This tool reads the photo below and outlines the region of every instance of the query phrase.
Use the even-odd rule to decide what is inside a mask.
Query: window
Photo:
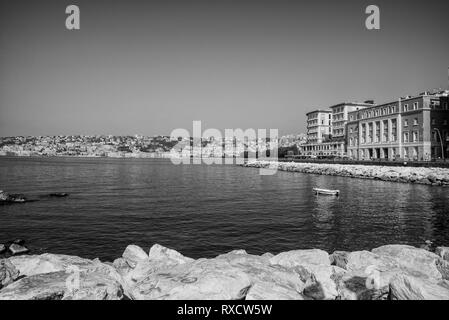
[[[413,142],[417,142],[418,140],[418,132],[414,131],[416,132],[413,132],[412,136],[413,140]]]
[[[403,111],[406,112],[408,111],[408,104],[405,104],[403,108]]]
[[[404,142],[409,142],[409,134],[410,133],[406,132],[404,134]]]
[[[408,125],[408,121],[406,118],[404,121],[404,127],[407,127]]]
[[[413,122],[413,125],[418,125],[418,120],[416,117]]]
[[[413,103],[413,110],[417,110],[418,108],[418,102],[414,102],[416,103]]]

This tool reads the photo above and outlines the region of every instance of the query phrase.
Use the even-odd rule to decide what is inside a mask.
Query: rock
[[[9,246],[9,251],[13,254],[11,255],[16,255],[23,254],[29,252],[29,250],[25,247],[15,243],[14,243]]]
[[[23,246],[25,243],[26,242],[22,239],[17,239],[12,242],[21,246]]]
[[[123,280],[122,284],[126,294],[130,296],[129,292],[134,285],[145,278],[150,274],[160,270],[165,270],[178,265],[194,261],[193,259],[184,256],[175,250],[167,248],[157,244],[155,244],[151,248],[147,259],[138,261],[134,268],[126,269],[126,267],[121,269],[119,273],[122,275]]]
[[[436,254],[442,258],[447,261],[449,261],[449,247],[437,247],[435,251]]]
[[[392,280],[390,286],[390,298],[393,300],[449,300],[449,281],[443,280],[430,280],[424,277],[415,277],[410,275],[398,274]]]
[[[4,253],[5,251],[6,253],[6,246],[4,244],[0,244],[0,254]]]
[[[367,268],[371,267],[375,267],[379,271],[385,271],[394,269],[399,267],[398,263],[393,259],[387,256],[381,256],[371,252],[367,251],[360,251],[348,252],[336,251],[330,256],[336,266],[340,267],[348,271],[359,271],[364,272]]]
[[[152,261],[169,261],[173,263],[171,264],[181,264],[191,262],[194,260],[192,259],[184,256],[180,253],[172,249],[167,248],[162,246],[158,244],[154,244],[150,249],[149,254],[149,259]]]
[[[215,300],[220,299],[229,300],[241,299],[246,296],[251,284],[250,278],[244,273],[223,260],[219,261],[215,259],[200,259],[192,262],[179,264],[173,267],[166,269],[157,271],[149,274],[143,279],[130,288],[129,292],[130,298],[141,300],[153,299],[182,300]]]
[[[113,261],[112,266],[116,269],[119,274],[123,276],[127,274],[132,269],[128,263],[124,258],[118,258]]]
[[[0,191],[0,204],[6,204],[19,203],[23,203],[27,200],[25,196],[20,194],[9,194],[3,191]]]
[[[133,268],[136,266],[138,262],[142,261],[146,261],[148,260],[148,256],[144,250],[138,246],[134,245],[128,245],[122,255],[123,259],[124,258],[131,268]]]
[[[283,286],[275,283],[259,282],[251,286],[244,300],[304,300],[304,296],[300,293],[288,287]]]
[[[123,297],[122,289],[119,283],[114,279],[98,273],[86,273],[80,272],[79,274],[62,271],[48,273],[38,274],[23,278],[17,281],[0,291],[0,300],[117,300]]]
[[[291,298],[298,299],[302,298],[301,292],[305,289],[305,285],[296,271],[279,265],[270,265],[269,257],[244,254],[234,251],[227,254],[221,255],[213,259],[218,262],[223,261],[238,269],[244,273],[250,278],[251,286],[248,293],[256,294],[260,296],[261,294],[258,290],[261,288],[267,288],[272,287],[272,290],[268,290],[265,294],[267,300],[270,297],[274,297],[276,292],[282,292],[283,295],[288,293]],[[252,290],[255,285],[258,289]]]
[[[281,253],[269,259],[271,264],[276,264],[281,265],[285,267],[293,267],[306,264],[307,265],[313,264],[318,265],[330,265],[330,259],[328,253],[322,250],[316,249],[311,249],[307,250],[295,250]]]
[[[33,255],[13,256],[8,259],[15,267],[19,271],[21,276],[30,276],[40,274],[51,273],[60,271],[69,272],[75,270],[86,273],[98,273],[115,279],[118,281],[122,281],[120,274],[111,266],[101,262],[98,260],[92,260],[81,258],[76,256],[49,254],[44,254],[40,255]]]
[[[438,279],[442,279],[442,274],[437,265],[437,261],[442,259],[440,257],[433,253],[423,249],[419,249],[408,245],[386,245],[372,250],[372,253],[385,257],[393,259],[398,265],[401,270],[408,274],[416,276],[420,276],[424,275],[431,278]],[[445,267],[445,265],[441,263],[440,267]]]
[[[397,274],[398,270],[388,271],[379,271],[374,268],[369,268],[364,271],[355,271],[344,274],[336,279],[338,293],[341,300],[384,300],[388,298],[389,290],[389,286],[391,279]]]
[[[19,272],[14,266],[8,259],[3,259],[1,260],[0,261],[0,288],[5,287],[14,281],[19,277]]]
[[[335,277],[339,274],[345,273],[345,270],[337,266],[330,266],[331,261],[328,254],[322,250],[312,249],[310,250],[299,250],[280,253],[270,259],[270,264],[275,265],[279,265],[296,270],[300,275],[301,279],[305,282],[305,288],[303,294],[314,299],[335,299],[338,295],[336,284],[333,279]]]
[[[263,254],[260,256],[263,257],[270,259],[268,258],[271,258],[275,256],[271,253],[268,252]]]

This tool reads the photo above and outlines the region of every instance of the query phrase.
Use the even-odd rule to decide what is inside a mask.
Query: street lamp
[[[441,134],[438,128],[434,128],[434,130],[438,133],[440,140],[441,149],[442,153],[442,158],[444,162],[445,159],[444,150],[443,143],[442,139]]]

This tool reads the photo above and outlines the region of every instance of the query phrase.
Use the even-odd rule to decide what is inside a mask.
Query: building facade
[[[300,150],[302,155],[309,156],[325,157],[334,156],[346,156],[346,124],[348,121],[348,115],[350,112],[359,110],[373,106],[373,102],[367,101],[363,103],[351,102],[346,102],[331,106],[330,108],[323,110],[317,110],[307,113],[307,143],[302,146]]]
[[[331,110],[316,110],[306,114],[307,118],[307,142],[311,144],[316,144],[328,140],[331,133],[332,118],[332,114]]]
[[[419,96],[402,98],[392,102],[355,111],[349,112],[346,128],[347,133],[346,138],[347,154],[350,158],[360,160],[378,159],[395,160],[410,160],[427,161],[448,154],[448,145],[449,119],[448,98],[447,93],[432,95],[425,93]]]
[[[374,106],[374,101],[365,101],[364,103],[350,102],[345,102],[329,107],[332,112],[332,139],[336,141],[345,141],[346,133],[346,125],[348,121],[348,114],[351,112]]]

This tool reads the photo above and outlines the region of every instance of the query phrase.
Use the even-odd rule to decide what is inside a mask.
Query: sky
[[[406,1],[284,1],[212,0],[204,1],[64,0],[16,1],[0,0],[0,136],[35,135],[107,134],[122,135],[169,135],[174,129],[183,128],[192,131],[192,121],[201,120],[203,129],[278,129],[281,134],[306,132],[306,112],[346,101],[362,101],[372,99],[379,103],[391,101],[401,96],[417,94],[427,89],[448,87],[449,45],[448,0]],[[365,7],[375,3],[380,9],[380,30],[366,30],[365,25]],[[81,30],[67,30],[65,7],[71,4],[79,5]]]

